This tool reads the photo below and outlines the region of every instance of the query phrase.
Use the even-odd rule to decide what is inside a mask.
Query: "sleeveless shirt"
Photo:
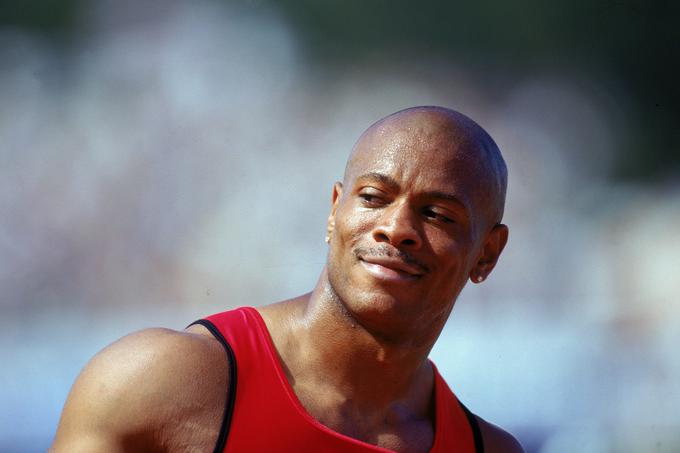
[[[350,437],[332,430],[319,422],[308,413],[297,398],[287,379],[264,321],[257,310],[251,307],[244,307],[210,316],[195,323],[205,326],[225,347],[230,363],[230,383],[222,426],[214,453],[302,452],[355,453],[381,452],[386,453],[391,451]],[[483,451],[480,432],[474,416],[461,404],[432,364],[434,372],[435,419],[434,440],[430,453],[470,453]]]

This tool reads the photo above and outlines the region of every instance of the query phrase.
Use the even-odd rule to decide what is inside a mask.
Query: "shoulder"
[[[228,365],[223,348],[215,339],[198,329],[184,332],[155,328],[137,332],[122,338],[105,348],[91,359],[77,379],[66,402],[53,447],[53,451],[125,451],[132,445],[153,451],[153,444],[159,439],[166,440],[171,435],[167,428],[171,423],[176,426],[179,420],[187,420],[188,414],[198,414],[206,420],[215,414],[218,431],[220,422],[219,418],[225,401],[225,390],[228,386]]]
[[[487,453],[524,453],[524,449],[516,438],[512,434],[493,424],[488,422],[479,416],[475,415],[478,424],[482,435],[484,450]]]

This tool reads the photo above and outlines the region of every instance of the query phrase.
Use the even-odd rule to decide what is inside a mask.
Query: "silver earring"
[[[478,275],[476,278],[476,282],[479,283],[481,283],[484,279],[482,275]]]
[[[328,245],[330,242],[330,237],[327,235],[325,238],[325,241]]]

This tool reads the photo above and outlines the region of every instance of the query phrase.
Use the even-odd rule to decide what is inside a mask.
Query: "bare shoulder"
[[[488,422],[475,414],[482,435],[484,447],[484,451],[488,453],[525,453],[523,447],[513,435],[499,427],[493,424]]]
[[[190,434],[198,438],[181,440],[190,443],[213,435],[217,437],[228,384],[228,366],[226,356],[220,342],[200,330],[180,332],[167,329],[155,328],[137,332],[122,338],[102,350],[90,360],[77,379],[66,402],[51,452],[108,451],[112,452],[135,451],[172,451],[177,436],[188,435],[181,428],[185,425],[205,424],[206,430]]]

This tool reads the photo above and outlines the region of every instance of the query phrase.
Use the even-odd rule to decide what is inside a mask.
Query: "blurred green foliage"
[[[82,2],[78,0],[24,0],[18,1],[0,0],[0,25],[5,27],[10,26],[25,28],[42,33],[64,37],[70,31],[73,26]]]
[[[276,6],[300,35],[311,58],[327,62],[370,58],[383,52],[398,56],[400,49],[430,53],[452,59],[458,63],[509,77],[540,71],[546,67],[610,83],[618,96],[625,95],[620,104],[629,111],[622,112],[635,127],[631,130],[618,131],[627,145],[620,151],[613,177],[621,179],[649,180],[677,177],[680,170],[680,99],[678,61],[680,57],[680,3],[669,1],[597,1],[577,0],[508,2],[484,0],[472,2],[387,0],[373,1],[344,0],[340,1],[279,0],[269,2],[269,6]]]
[[[511,85],[513,78],[547,69],[577,75],[580,80],[592,79],[623,98],[619,104],[632,127],[619,133],[625,146],[621,150],[613,178],[647,181],[677,177],[680,172],[680,99],[678,61],[680,54],[680,3],[669,1],[608,1],[562,0],[549,2],[525,1],[506,2],[485,0],[472,2],[388,0],[220,0],[226,4],[238,4],[240,8],[276,10],[296,33],[306,58],[317,66],[365,63],[377,55],[397,57],[405,51],[450,59],[458,65],[489,73],[493,83]],[[74,0],[25,0],[21,2],[0,1],[0,23],[67,37],[83,2]]]

